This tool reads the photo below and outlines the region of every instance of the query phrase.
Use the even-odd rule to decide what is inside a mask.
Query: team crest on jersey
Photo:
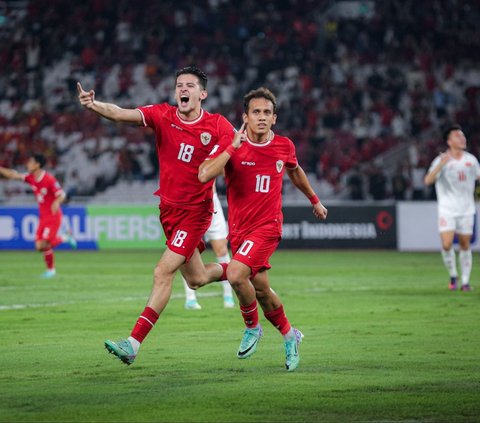
[[[208,145],[210,143],[212,136],[211,134],[207,132],[202,132],[200,136],[201,142],[204,146]]]
[[[278,173],[280,173],[282,171],[284,163],[282,160],[278,160],[276,163],[276,168]]]

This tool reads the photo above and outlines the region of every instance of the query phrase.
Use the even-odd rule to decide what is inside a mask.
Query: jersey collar
[[[271,143],[275,136],[274,132],[271,129],[269,132],[267,141],[264,143],[256,143],[252,141],[247,137],[247,142],[253,146],[258,147],[263,147],[268,145]]]
[[[185,120],[181,118],[177,107],[176,111],[176,115],[179,120],[184,124],[188,125],[192,125],[198,122],[202,119],[204,112],[204,111],[201,107],[200,111],[200,115],[194,120],[190,121]]]

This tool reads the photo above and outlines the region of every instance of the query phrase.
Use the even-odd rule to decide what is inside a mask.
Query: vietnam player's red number
[[[465,171],[458,171],[458,177],[459,181],[466,181],[466,175]]]
[[[188,163],[191,162],[194,150],[194,146],[189,145],[181,142],[180,146],[180,150],[178,154],[177,159]]]

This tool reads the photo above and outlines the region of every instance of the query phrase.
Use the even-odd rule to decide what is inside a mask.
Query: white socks
[[[451,250],[443,250],[442,248],[442,256],[444,264],[447,269],[449,273],[450,277],[457,277],[456,260],[455,251],[453,247],[449,249]]]
[[[130,341],[131,344],[135,354],[137,354],[141,344],[134,338],[130,336],[127,338],[129,342]]]
[[[460,249],[459,254],[459,258],[462,277],[462,285],[466,285],[469,284],[470,276],[472,268],[472,254],[471,249],[465,250]]]
[[[182,279],[184,286],[186,298],[186,301],[196,300],[196,292],[190,288],[189,287],[186,282],[184,278],[182,276]]]

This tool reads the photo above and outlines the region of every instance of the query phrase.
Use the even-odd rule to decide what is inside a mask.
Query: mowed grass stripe
[[[0,257],[0,306],[19,304],[51,304],[47,307],[4,310],[0,312],[4,364],[0,368],[0,421],[64,421],[127,422],[131,421],[200,422],[422,421],[475,422],[480,414],[480,389],[478,318],[480,288],[475,254],[472,283],[475,289],[472,293],[450,292],[446,289],[448,281],[439,254],[413,254],[378,251],[277,251],[272,259],[271,283],[283,300],[289,319],[306,335],[301,347],[302,360],[298,371],[291,374],[285,371],[282,338],[261,316],[266,333],[252,359],[238,360],[235,355],[244,328],[238,310],[223,310],[220,285],[210,286],[198,291],[203,310],[192,312],[183,310],[183,289],[177,276],[173,298],[155,328],[145,342],[135,363],[128,368],[103,351],[103,339],[127,337],[150,292],[153,268],[160,253],[154,251],[138,252],[61,252],[57,254],[58,278],[41,281],[37,276],[44,270],[41,256],[32,252],[1,252]]]

